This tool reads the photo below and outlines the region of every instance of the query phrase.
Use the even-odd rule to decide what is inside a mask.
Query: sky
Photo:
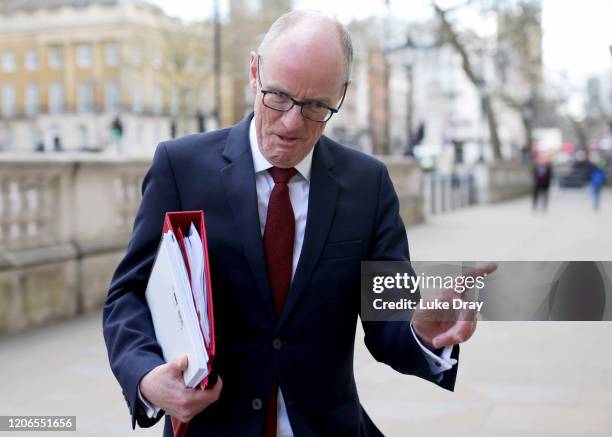
[[[579,84],[592,74],[603,74],[612,68],[612,58],[609,48],[612,42],[612,0],[543,0],[543,43],[545,71],[548,76],[558,78],[564,76],[570,83]],[[344,23],[348,23],[352,19],[364,18],[370,15],[382,15],[385,11],[385,0],[375,0],[356,2],[352,0],[294,0],[295,8],[319,10],[327,14],[334,16]],[[163,8],[166,13],[186,19],[204,19],[212,14],[212,0],[201,0],[196,3],[191,0],[149,0]],[[429,0],[389,0],[390,10],[393,16],[414,20],[423,20],[432,15],[432,9]],[[228,0],[219,0],[223,14],[227,9]],[[458,2],[455,0],[439,0],[442,6]]]

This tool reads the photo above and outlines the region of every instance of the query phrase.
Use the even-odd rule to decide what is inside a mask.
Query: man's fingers
[[[223,382],[219,376],[217,381],[214,386],[208,387],[204,390],[200,390],[186,389],[186,391],[190,397],[191,400],[198,404],[211,403],[217,400],[222,390]]]
[[[456,320],[461,321],[476,321],[477,317],[477,311],[473,309],[468,309],[466,310],[461,310],[458,315]]]
[[[483,276],[484,274],[488,274],[492,273],[496,270],[498,266],[497,263],[493,262],[488,262],[490,263],[485,263],[484,265],[477,267],[466,272],[463,276],[466,277],[470,277]]]
[[[183,422],[187,422],[210,405],[218,400],[222,389],[223,383],[220,377],[213,387],[203,390],[185,389],[181,396],[182,398],[179,404],[178,413],[174,416]]]
[[[200,392],[207,396],[207,399],[211,399],[217,400],[221,392],[223,384],[223,382],[220,376],[219,376],[214,386],[207,387],[204,391]]]
[[[457,334],[445,333],[434,338],[433,342],[434,348],[438,349],[459,344],[465,341],[463,337]]]
[[[440,348],[462,343],[468,340],[474,333],[476,326],[476,321],[459,321],[445,332],[435,337],[432,341],[435,348]]]
[[[445,333],[438,336],[434,338],[432,342],[435,349],[438,349],[443,348],[447,346],[451,346],[459,343],[458,339],[453,336],[453,335]]]
[[[214,386],[212,387],[207,388],[207,390],[209,390],[214,394],[219,395],[221,391],[223,384],[222,378],[219,375]]]

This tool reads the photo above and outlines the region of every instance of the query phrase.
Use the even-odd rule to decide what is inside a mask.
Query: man
[[[550,184],[552,176],[552,167],[550,163],[550,159],[544,156],[537,156],[533,171],[533,176],[534,186],[532,200],[533,198],[532,206],[534,211],[537,210],[539,201],[542,205],[543,212],[547,210],[549,194]]]
[[[339,23],[316,13],[292,12],[278,19],[266,35],[257,53],[250,53],[250,86],[255,94],[254,112],[232,128],[173,140],[159,145],[143,186],[143,198],[126,256],[115,273],[104,310],[104,330],[111,366],[123,390],[134,421],[145,427],[153,425],[164,412],[190,424],[188,435],[217,436],[258,436],[381,435],[360,405],[353,373],[353,352],[360,301],[360,261],[365,260],[409,260],[408,245],[397,198],[384,164],[322,136],[325,124],[341,105],[348,84],[352,51],[349,35]],[[158,245],[164,215],[166,211],[204,209],[210,258],[218,353],[215,365],[221,378],[213,388],[204,391],[185,389],[181,377],[187,359],[164,363],[143,295]],[[471,337],[475,324],[406,323],[363,322],[366,345],[375,358],[403,373],[417,375],[449,390],[454,386],[458,348],[452,346]],[[171,436],[170,419],[166,416],[164,436]],[[436,355],[428,349],[445,348]]]

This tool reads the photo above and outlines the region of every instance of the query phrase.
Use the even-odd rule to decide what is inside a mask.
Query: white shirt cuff
[[[147,401],[142,394],[139,387],[138,388],[138,395],[140,400],[143,404],[145,407],[145,412],[148,418],[155,418],[158,414],[161,409],[159,407],[152,404]]]
[[[427,362],[433,375],[439,375],[446,371],[451,369],[455,365],[457,364],[457,360],[449,357],[452,352],[453,346],[445,346],[439,357],[422,344],[417,336],[411,322],[410,327],[416,341],[423,351]]]

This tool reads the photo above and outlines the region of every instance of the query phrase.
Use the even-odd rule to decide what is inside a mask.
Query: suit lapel
[[[257,288],[267,312],[271,318],[275,318],[271,287],[268,278],[266,262],[260,228],[254,168],[249,143],[249,129],[252,115],[243,120],[231,129],[223,154],[224,158],[231,162],[222,169],[222,179],[239,236],[242,242],[247,261],[253,274]]]
[[[277,334],[302,295],[314,271],[327,239],[335,212],[337,198],[339,190],[339,186],[332,173],[334,163],[328,150],[325,137],[321,137],[320,141],[314,150],[311,171],[309,198],[306,227],[302,249],[297,267],[290,288],[289,293],[283,306],[276,329]]]

